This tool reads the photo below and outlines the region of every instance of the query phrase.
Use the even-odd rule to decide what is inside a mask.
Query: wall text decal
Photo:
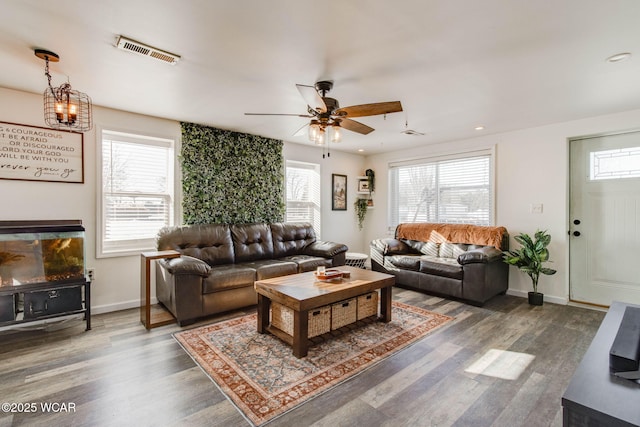
[[[78,183],[84,183],[83,164],[83,133],[71,132],[5,122],[0,122],[0,179]]]

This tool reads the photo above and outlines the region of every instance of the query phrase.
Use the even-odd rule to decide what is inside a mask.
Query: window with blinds
[[[286,205],[285,222],[308,222],[312,224],[317,238],[320,238],[321,227],[320,204],[320,164],[315,164],[286,160]]]
[[[155,240],[159,229],[173,223],[173,187],[174,141],[170,140],[102,130],[102,146],[101,151],[102,177],[100,197],[101,213],[100,219],[101,229],[99,252],[102,256],[117,255],[124,255],[154,248]]]
[[[390,165],[390,226],[394,227],[401,223],[422,222],[463,223],[481,225],[491,225],[493,218],[492,158],[490,153],[473,156],[440,160],[423,160],[418,162]]]

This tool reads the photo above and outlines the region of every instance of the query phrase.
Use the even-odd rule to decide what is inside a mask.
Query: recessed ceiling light
[[[360,152],[364,152],[364,149],[361,148],[356,151]]]
[[[626,53],[621,53],[613,55],[607,58],[607,61],[612,63],[616,62],[620,62],[626,60],[631,57],[631,53],[625,52]]]
[[[485,127],[481,125],[477,126],[474,129],[478,131],[486,129],[485,128]]]

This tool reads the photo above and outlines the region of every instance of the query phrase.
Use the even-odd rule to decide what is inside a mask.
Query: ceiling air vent
[[[163,62],[168,63],[173,65],[177,63],[180,58],[180,56],[153,47],[122,36],[119,36],[117,43],[117,48],[135,53],[139,55],[147,56]]]
[[[416,136],[422,136],[426,134],[424,133],[409,129],[407,129],[403,131],[400,132],[407,135]]]

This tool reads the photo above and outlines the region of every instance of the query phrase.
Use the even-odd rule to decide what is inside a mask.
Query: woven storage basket
[[[374,291],[367,294],[362,295],[357,297],[357,320],[360,320],[370,316],[377,315],[378,313],[378,291]]]
[[[308,338],[314,337],[329,332],[331,324],[331,306],[324,306],[313,310],[308,313]],[[293,314],[293,310],[278,303],[271,303],[271,324],[287,334],[292,336],[294,327]]]
[[[351,299],[345,300],[331,305],[331,329],[334,330],[338,329],[343,326],[355,322],[357,318],[357,301],[355,297]]]

